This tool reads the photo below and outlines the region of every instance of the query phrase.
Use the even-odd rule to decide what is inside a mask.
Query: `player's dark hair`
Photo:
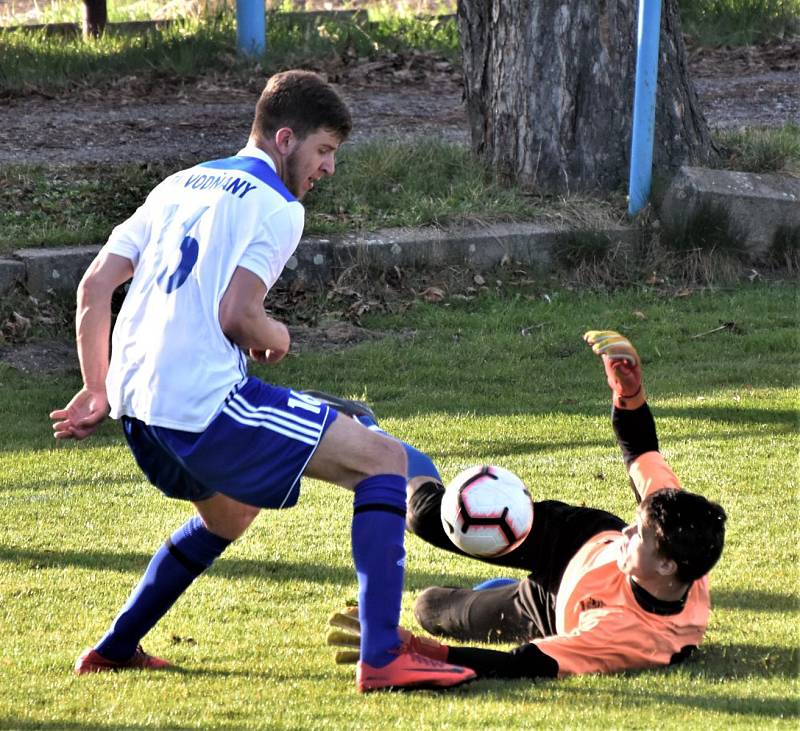
[[[317,74],[302,70],[291,70],[273,75],[268,81],[257,103],[251,134],[256,134],[266,139],[270,138],[281,128],[288,127],[301,139],[323,128],[333,133],[343,142],[352,130],[352,119],[347,106],[334,89]]]
[[[642,523],[653,530],[658,553],[663,557],[675,561],[677,568],[676,578],[685,583],[689,583],[707,574],[719,559],[723,549],[725,532],[726,514],[722,507],[700,495],[676,489],[663,489],[649,495],[641,504]]]

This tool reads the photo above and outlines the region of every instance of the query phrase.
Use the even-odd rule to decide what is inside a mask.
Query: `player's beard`
[[[299,167],[299,163],[296,149],[287,156],[284,182],[289,191],[299,200],[304,196],[305,192],[301,184]]]

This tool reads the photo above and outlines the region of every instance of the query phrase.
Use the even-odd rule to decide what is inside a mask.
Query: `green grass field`
[[[683,29],[697,44],[709,46],[743,46],[790,37],[800,32],[800,0],[679,0],[679,4]]]
[[[452,693],[357,695],[351,667],[336,667],[325,641],[327,616],[357,591],[349,553],[350,496],[342,489],[308,481],[298,508],[264,514],[146,638],[145,647],[179,664],[179,672],[75,677],[70,668],[80,649],[98,640],[159,544],[190,514],[187,506],[166,500],[144,482],[112,422],[86,444],[53,445],[46,413],[66,400],[78,385],[77,374],[51,378],[0,369],[0,729],[316,729],[745,728],[795,727],[798,719],[798,399],[800,395],[797,288],[787,285],[762,285],[672,299],[631,292],[608,296],[548,292],[551,299],[506,296],[416,305],[402,315],[373,317],[366,323],[389,337],[339,353],[308,352],[260,374],[276,382],[370,399],[386,428],[431,453],[446,479],[465,466],[486,461],[506,466],[524,478],[537,498],[560,498],[633,516],[633,502],[609,424],[609,396],[601,366],[579,338],[586,329],[611,326],[630,335],[643,357],[645,377],[664,452],[686,486],[721,502],[730,515],[726,551],[712,578],[714,609],[705,645],[690,663],[670,670],[541,682],[481,681]],[[497,574],[487,565],[446,555],[410,537],[403,622],[414,627],[411,606],[418,591],[433,583],[467,585]],[[701,338],[724,320],[737,326]]]

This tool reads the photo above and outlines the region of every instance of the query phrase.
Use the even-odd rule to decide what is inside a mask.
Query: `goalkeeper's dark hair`
[[[289,127],[301,140],[320,129],[329,130],[343,142],[348,136],[352,128],[352,119],[347,106],[330,84],[313,72],[301,70],[291,70],[273,75],[268,81],[257,103],[251,133],[266,139],[271,138],[280,128]]]
[[[685,583],[689,583],[707,574],[720,558],[724,545],[726,514],[722,507],[700,495],[676,489],[663,489],[649,495],[641,504],[642,523],[653,530],[659,555],[675,562],[677,566],[676,578]]]

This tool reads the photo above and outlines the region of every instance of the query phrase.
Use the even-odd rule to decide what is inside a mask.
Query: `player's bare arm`
[[[109,361],[109,343],[111,324],[111,299],[115,289],[133,276],[133,265],[129,259],[113,254],[100,254],[92,263],[82,279],[77,294],[76,331],[77,349],[84,385],[65,407],[50,413],[55,439],[83,439],[91,435],[106,417],[109,410],[105,384]]]
[[[290,338],[286,326],[268,316],[264,309],[263,303],[268,291],[263,281],[255,273],[238,266],[220,303],[219,312],[220,326],[227,337],[242,348],[248,350],[252,359],[266,363],[277,363],[289,352]]]

